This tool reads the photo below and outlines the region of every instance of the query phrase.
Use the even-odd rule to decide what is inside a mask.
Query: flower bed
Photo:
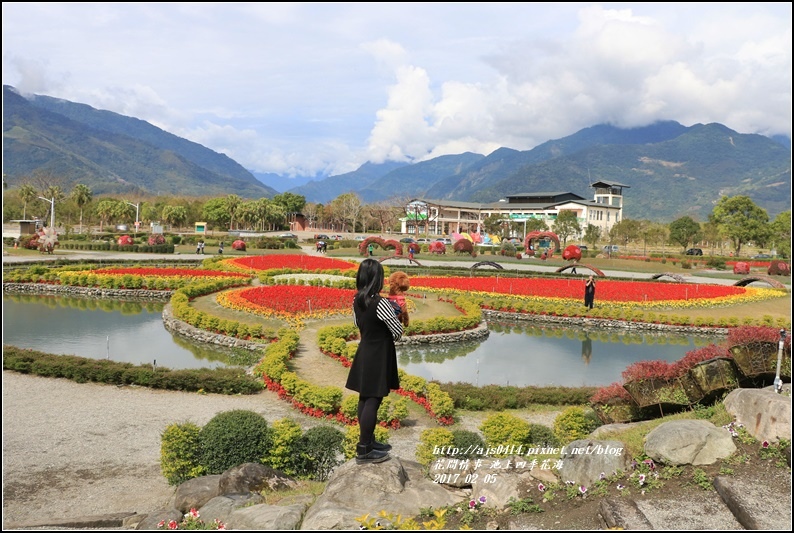
[[[289,320],[312,318],[325,318],[333,314],[350,314],[352,310],[352,302],[355,295],[355,290],[324,287],[316,287],[300,285],[291,286],[287,291],[282,285],[247,288],[220,293],[217,298],[218,303],[227,308],[254,313],[265,317]]]
[[[715,305],[729,303],[733,304],[778,296],[780,292],[767,289],[718,285],[669,283],[638,281],[598,280],[597,301],[640,307],[710,307]],[[477,293],[484,295],[500,294],[520,298],[527,298],[538,301],[543,300],[550,302],[578,302],[582,299],[583,284],[564,279],[514,278],[504,277],[411,277],[412,290],[427,290],[437,292],[454,292]]]
[[[263,255],[233,258],[224,261],[227,265],[248,270],[264,271],[278,269],[288,269],[304,271],[330,271],[334,270],[343,271],[353,270],[359,268],[357,263],[325,257],[318,257],[301,254],[271,254]]]

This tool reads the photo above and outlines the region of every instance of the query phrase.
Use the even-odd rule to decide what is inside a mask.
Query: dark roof
[[[591,184],[591,187],[618,187],[631,188],[628,185],[613,181],[600,180]]]

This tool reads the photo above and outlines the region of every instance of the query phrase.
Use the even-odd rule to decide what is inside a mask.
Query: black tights
[[[377,421],[377,413],[382,401],[383,397],[364,397],[360,396],[359,399],[357,412],[358,416],[360,431],[360,435],[359,444],[366,445],[371,443],[374,439],[374,432]]]

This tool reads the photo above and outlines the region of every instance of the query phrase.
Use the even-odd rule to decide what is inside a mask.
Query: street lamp
[[[137,230],[139,226],[139,210],[140,202],[136,204],[135,204],[125,201],[125,203],[136,208],[135,229],[135,234],[137,234]]]
[[[55,226],[55,222],[54,203],[54,196],[50,199],[49,199],[42,197],[38,197],[38,198],[51,203],[51,216],[50,227],[54,230]]]
[[[778,349],[777,365],[776,372],[776,376],[774,380],[774,391],[777,393],[781,393],[783,384],[780,375],[782,359],[783,350],[786,337],[786,330],[781,328],[780,333],[780,337]]]

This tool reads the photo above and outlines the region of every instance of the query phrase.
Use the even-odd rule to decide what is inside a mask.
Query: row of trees
[[[37,187],[28,183],[4,193],[3,221],[36,217],[48,221],[52,202],[42,202],[39,198],[54,199],[56,210],[56,225],[75,227],[82,233],[84,225],[99,225],[101,231],[105,225],[130,224],[138,215],[140,222],[166,224],[175,230],[192,227],[196,221],[204,221],[213,229],[221,231],[241,229],[247,230],[272,231],[287,229],[296,214],[304,214],[311,227],[343,232],[352,231],[387,233],[397,231],[410,199],[396,197],[388,201],[365,205],[355,193],[346,193],[325,204],[307,202],[304,196],[286,192],[271,198],[245,199],[233,194],[224,197],[202,198],[175,197],[95,198],[90,188],[83,184],[76,184],[68,194],[58,185],[42,184]],[[646,220],[624,219],[617,223],[604,235],[598,226],[581,224],[574,211],[562,210],[550,227],[565,245],[570,238],[581,239],[594,249],[601,241],[626,246],[642,247],[643,251],[666,244],[679,245],[683,251],[696,244],[718,250],[727,240],[737,255],[747,243],[762,248],[776,248],[779,256],[790,257],[791,225],[790,210],[783,212],[771,221],[766,211],[746,196],[722,197],[705,223],[700,223],[686,215],[667,224]],[[483,219],[483,230],[506,237],[549,228],[542,219],[529,219],[525,222],[508,222],[496,215]]]

